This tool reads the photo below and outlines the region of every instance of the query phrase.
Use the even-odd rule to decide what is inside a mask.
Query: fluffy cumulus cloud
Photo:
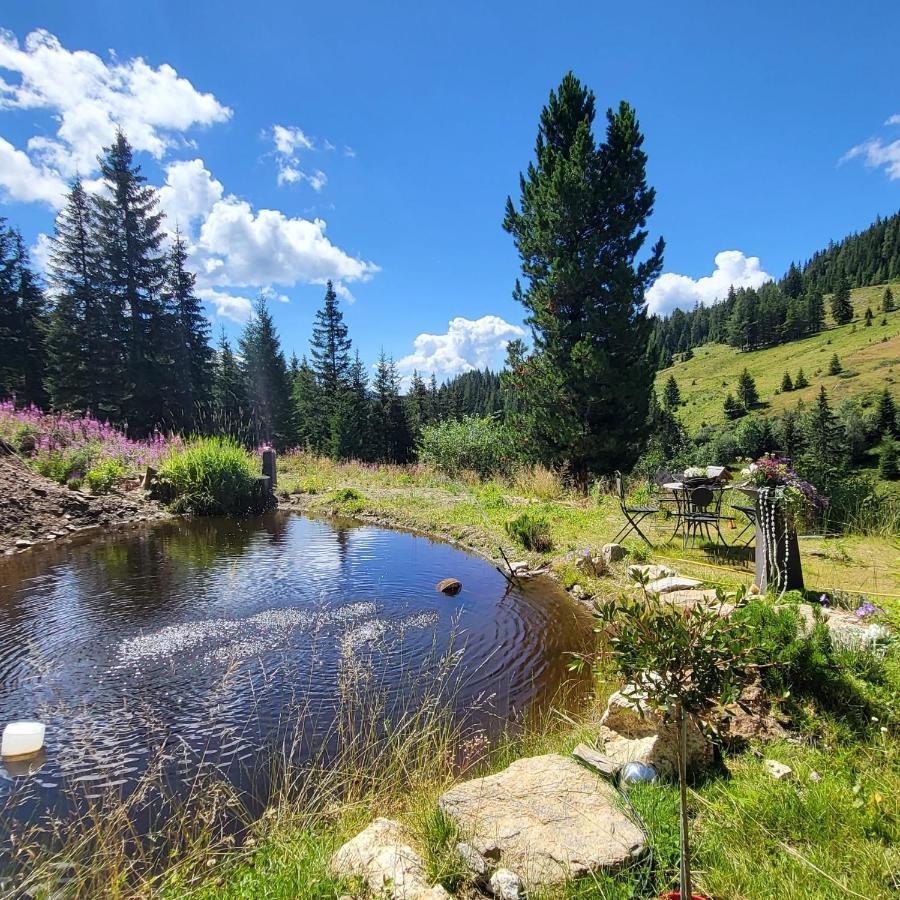
[[[0,197],[25,202],[43,202],[56,209],[61,205],[66,189],[65,181],[56,173],[43,166],[35,165],[25,152],[17,149],[0,136],[0,193]]]
[[[230,319],[238,323],[243,324],[249,321],[252,315],[252,303],[250,299],[243,296],[235,295],[222,291],[209,288],[199,288],[196,293],[203,301],[211,305],[219,316]]]
[[[327,182],[327,175],[319,169],[309,172],[300,167],[298,155],[300,151],[312,150],[315,143],[297,126],[285,126],[276,124],[272,127],[271,138],[274,144],[277,173],[277,181],[279,185],[292,184],[305,181],[317,192],[321,191]],[[326,141],[325,148],[329,149],[332,145]]]
[[[398,360],[398,368],[405,373],[414,370],[426,373],[434,372],[438,377],[449,377],[463,372],[497,365],[502,362],[502,355],[511,339],[525,336],[525,330],[494,315],[487,315],[475,320],[458,317],[450,320],[447,333],[438,335],[424,333],[415,337],[413,353]]]
[[[118,127],[124,130],[133,146],[160,160],[169,149],[179,145],[179,134],[195,126],[204,126],[226,121],[232,112],[210,93],[202,93],[167,64],[154,68],[139,57],[122,62],[113,57],[109,64],[91,52],[66,50],[55,36],[41,29],[29,33],[21,47],[13,33],[0,30],[0,69],[11,74],[0,78],[0,108],[46,111],[54,117],[54,135],[34,135],[27,143],[27,157],[44,182],[41,199],[59,202],[47,179],[65,180],[78,172],[86,176],[97,169],[96,157],[104,145],[109,145]],[[8,167],[3,165],[3,184],[11,199],[27,201],[36,199],[13,178],[6,177]]]
[[[771,280],[772,276],[763,270],[758,257],[747,257],[742,251],[726,250],[715,255],[715,268],[710,275],[695,279],[685,275],[673,273],[663,273],[646,293],[649,313],[666,315],[676,308],[689,309],[697,303],[707,305],[715,303],[725,298],[731,286],[757,288]]]
[[[884,170],[890,180],[900,180],[900,139],[889,140],[879,137],[874,137],[851,148],[841,159],[841,163],[858,158],[863,160],[866,165],[872,168],[880,168]],[[889,116],[885,123],[886,127],[900,126],[900,114]]]
[[[182,231],[189,231],[195,222],[205,219],[217,202],[221,200],[224,192],[223,185],[214,178],[201,159],[172,162],[166,168],[166,179],[158,194],[161,209],[166,215],[167,224],[171,229],[177,225]]]

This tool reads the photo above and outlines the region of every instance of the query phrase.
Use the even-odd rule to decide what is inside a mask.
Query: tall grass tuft
[[[154,489],[156,496],[177,512],[195,515],[243,515],[262,511],[266,504],[266,498],[256,492],[256,479],[254,459],[248,452],[231,439],[220,437],[207,437],[194,440],[185,448],[171,451],[162,461]]]

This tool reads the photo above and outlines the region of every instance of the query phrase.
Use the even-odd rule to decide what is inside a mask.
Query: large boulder
[[[336,876],[346,878],[358,878],[364,881],[373,895],[398,900],[419,900],[429,889],[426,879],[424,860],[408,845],[407,834],[400,823],[386,818],[377,818],[365,829],[337,850],[331,859],[331,869]]]
[[[599,742],[606,757],[620,766],[633,761],[653,766],[663,778],[677,777],[678,727],[675,723],[666,723],[662,714],[650,708],[633,687],[613,694],[601,719],[599,733]],[[696,723],[692,719],[688,727],[687,750],[687,764],[689,769],[701,769],[711,764],[713,758],[712,747]]]
[[[518,760],[500,773],[468,781],[451,788],[439,800],[441,810],[456,824],[471,846],[495,867],[517,873],[526,888],[555,885],[601,870],[611,871],[631,862],[644,852],[644,835],[623,811],[618,794],[612,786],[570,758],[551,754]]]

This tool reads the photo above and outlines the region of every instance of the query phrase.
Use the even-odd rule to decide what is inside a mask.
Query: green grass
[[[884,286],[855,289],[852,293],[855,316],[852,323],[838,327],[830,326],[821,333],[805,339],[753,352],[740,352],[723,344],[711,344],[697,348],[692,359],[677,363],[657,374],[656,389],[659,396],[670,375],[675,375],[683,402],[676,413],[691,434],[705,426],[725,422],[723,402],[728,393],[735,394],[738,377],[746,367],[755,380],[763,406],[756,412],[774,416],[796,406],[799,399],[811,404],[823,384],[834,407],[847,397],[872,397],[887,386],[900,402],[900,309],[886,315],[879,312]],[[808,388],[778,394],[784,372],[789,371],[793,380],[801,367],[809,381]],[[827,374],[829,361],[836,352],[845,371],[835,377]],[[863,327],[863,314],[870,304],[875,315],[873,327]],[[883,318],[887,319],[887,326],[880,325]]]

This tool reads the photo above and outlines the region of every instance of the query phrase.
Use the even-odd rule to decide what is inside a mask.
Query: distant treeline
[[[849,301],[849,289],[900,280],[900,217],[899,213],[887,219],[879,219],[867,229],[830,245],[800,266],[792,263],[786,275],[778,282],[770,282],[757,289],[731,289],[726,299],[710,306],[698,306],[689,311],[676,310],[666,318],[654,317],[648,349],[651,362],[658,368],[668,368],[676,354],[685,353],[702,344],[713,342],[726,343],[739,349],[750,350],[798,339],[821,330],[825,324],[825,294],[831,294],[830,306],[833,318],[839,324],[851,320],[853,313]]]

